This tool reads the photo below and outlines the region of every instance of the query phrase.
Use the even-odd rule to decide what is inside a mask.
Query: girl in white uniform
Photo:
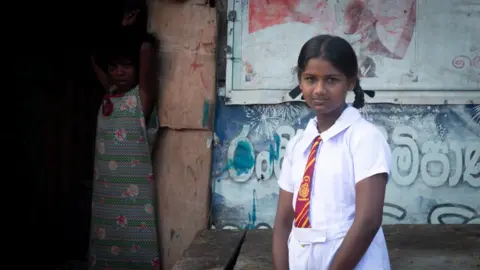
[[[372,124],[363,118],[357,109],[364,106],[364,95],[359,83],[357,58],[350,44],[338,36],[320,35],[309,40],[303,45],[298,58],[298,72],[299,86],[307,104],[316,113],[316,117],[310,120],[303,133],[292,137],[287,147],[282,166],[282,172],[278,182],[280,189],[279,199],[273,234],[273,257],[275,269],[301,270],[305,269],[332,270],[367,270],[390,269],[387,247],[381,227],[385,190],[390,168],[391,151],[382,133]],[[345,101],[348,90],[355,93],[353,107],[348,106]]]

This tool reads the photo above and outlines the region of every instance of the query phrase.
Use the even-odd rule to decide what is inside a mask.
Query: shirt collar
[[[325,142],[334,137],[349,127],[354,123],[361,118],[360,112],[355,108],[348,106],[342,113],[335,123],[329,129],[325,131],[320,134],[317,129],[317,118],[315,117],[310,120],[307,125],[302,138],[298,145],[303,152],[309,149],[315,137],[319,135],[323,138],[321,140]]]

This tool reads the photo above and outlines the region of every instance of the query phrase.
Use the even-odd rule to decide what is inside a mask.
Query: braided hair
[[[365,103],[364,92],[360,85],[360,83],[358,79],[353,89],[354,97],[353,107],[359,109],[363,107],[364,107]]]

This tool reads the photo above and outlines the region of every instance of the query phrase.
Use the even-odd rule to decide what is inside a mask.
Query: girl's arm
[[[292,227],[292,223],[294,218],[294,214],[292,206],[293,193],[280,189],[279,196],[277,211],[274,223],[272,245],[273,261],[275,270],[288,270],[289,265],[288,246],[288,240]]]
[[[387,181],[387,173],[381,173],[369,177],[356,184],[356,212],[354,222],[336,253],[328,270],[353,270],[362,258],[365,252],[366,252],[380,227],[382,222],[382,218],[384,201],[385,190]]]
[[[142,104],[144,114],[147,122],[151,114],[156,99],[155,82],[156,84],[155,72],[156,58],[154,45],[148,42],[144,42],[141,46],[140,52],[139,73],[139,80],[140,96]]]
[[[353,163],[356,199],[355,200],[355,217],[352,225],[335,255],[330,265],[329,270],[353,270],[360,261],[370,245],[381,225],[382,221],[385,191],[391,164],[391,150],[383,134],[376,127],[370,127],[362,130],[353,136],[350,143]]]
[[[293,149],[301,137],[302,136],[296,135],[290,139],[287,145],[281,169],[281,174],[278,180],[278,184],[280,188],[276,217],[275,216],[272,244],[273,262],[276,270],[289,270],[288,241],[289,235],[291,231],[294,218],[294,211],[292,205],[294,188],[295,186],[292,180],[293,171],[292,170],[292,165]]]
[[[97,78],[101,84],[104,88],[106,90],[110,89],[112,87],[112,83],[111,83],[107,74],[96,64],[94,56],[91,57],[92,66]]]

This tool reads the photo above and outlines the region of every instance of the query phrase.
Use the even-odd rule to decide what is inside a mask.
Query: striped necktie
[[[310,206],[311,186],[314,169],[315,167],[316,155],[321,138],[319,135],[314,140],[309,154],[307,160],[307,164],[304,173],[302,182],[298,192],[296,203],[295,212],[295,227],[300,228],[311,228],[310,220],[309,218]]]

